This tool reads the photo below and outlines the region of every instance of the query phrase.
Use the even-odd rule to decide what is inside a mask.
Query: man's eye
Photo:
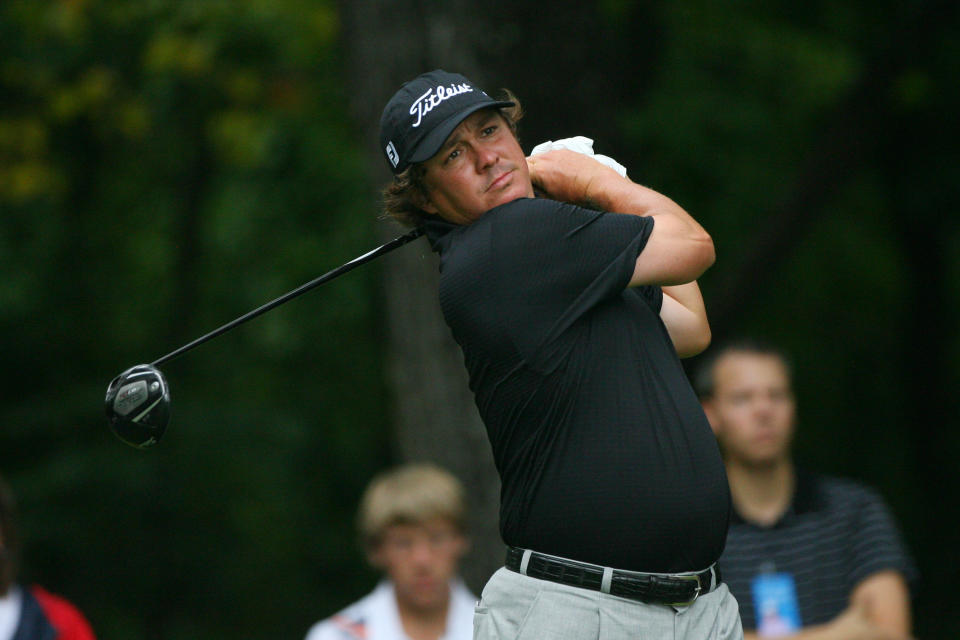
[[[487,127],[482,130],[483,135],[488,136],[486,135],[491,135],[495,130],[496,132],[497,127],[496,125],[492,125],[488,127]]]
[[[450,161],[456,159],[460,154],[461,153],[459,149],[451,152],[447,157],[447,161]]]

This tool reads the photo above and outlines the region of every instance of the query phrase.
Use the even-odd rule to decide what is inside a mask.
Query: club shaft
[[[309,291],[365,263],[408,243],[422,235],[423,231],[417,228],[330,271],[267,303],[202,336],[155,360],[151,365],[155,367],[172,360],[202,344]]]

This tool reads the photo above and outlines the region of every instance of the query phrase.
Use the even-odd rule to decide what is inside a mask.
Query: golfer
[[[561,149],[526,159],[516,136],[520,105],[510,94],[496,101],[464,76],[436,69],[403,85],[386,105],[381,121],[381,145],[395,178],[386,190],[386,209],[405,224],[423,227],[440,259],[439,299],[446,321],[463,352],[476,402],[487,430],[502,484],[499,530],[508,548],[506,565],[491,577],[474,612],[474,638],[587,639],[742,638],[738,606],[714,568],[726,538],[730,498],[718,445],[678,359],[704,350],[711,335],[696,279],[714,262],[713,240],[694,219],[669,198],[634,183],[589,156]]]

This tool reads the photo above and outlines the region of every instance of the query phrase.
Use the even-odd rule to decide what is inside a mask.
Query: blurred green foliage
[[[149,361],[368,249],[377,242],[354,134],[348,125],[342,79],[338,78],[337,15],[331,3],[250,0],[243,2],[7,2],[0,7],[0,246],[3,385],[0,469],[19,493],[26,544],[25,579],[39,581],[79,603],[102,638],[298,637],[308,624],[372,582],[354,542],[352,520],[356,499],[369,475],[389,460],[376,268],[363,269],[218,340],[218,344],[165,366],[174,402],[170,433],[160,448],[145,454],[125,447],[108,434],[100,403],[107,382],[128,365]]]
[[[891,505],[921,570],[921,583],[914,585],[916,632],[921,638],[951,638],[960,622],[946,594],[960,574],[960,550],[942,519],[960,510],[955,469],[960,443],[957,433],[960,300],[958,285],[960,226],[954,213],[960,200],[960,166],[956,152],[960,93],[952,79],[960,54],[956,5],[950,3],[758,2],[717,3],[691,0],[659,5],[656,25],[661,43],[648,89],[618,119],[624,138],[621,161],[632,153],[631,176],[676,198],[710,230],[717,248],[718,262],[701,280],[717,343],[737,335],[763,336],[793,354],[800,416],[796,447],[799,464],[834,474],[861,479],[880,489]],[[778,241],[775,250],[762,251],[763,242]]]
[[[0,357],[0,469],[19,495],[25,547],[24,577],[65,595],[87,612],[100,638],[301,638],[309,624],[364,593],[374,581],[353,539],[354,505],[369,476],[392,460],[385,368],[386,320],[380,311],[380,260],[264,316],[163,367],[174,394],[170,434],[153,452],[134,452],[108,434],[99,403],[110,379],[129,365],[149,361],[379,244],[376,217],[342,63],[352,44],[344,35],[338,6],[327,0],[6,1],[0,7]],[[632,178],[673,196],[704,223],[718,246],[718,262],[702,281],[717,339],[747,332],[767,336],[794,352],[801,417],[797,453],[806,465],[872,482],[889,498],[921,566],[917,621],[920,638],[953,637],[960,618],[951,605],[960,551],[945,520],[960,507],[956,468],[960,238],[955,214],[960,168],[957,158],[957,12],[951,3],[744,2],[563,2],[546,14],[537,3],[494,3],[507,23],[494,50],[481,52],[487,78],[516,91],[529,111],[521,126],[526,149],[542,139],[584,134],[628,167]],[[761,266],[746,261],[772,235],[783,240]]]

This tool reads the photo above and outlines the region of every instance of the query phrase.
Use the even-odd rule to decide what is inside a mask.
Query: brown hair
[[[402,225],[408,227],[415,227],[420,225],[428,214],[419,205],[427,199],[426,189],[423,183],[425,168],[423,163],[415,163],[396,176],[384,189],[382,193],[385,214],[393,218]],[[503,89],[499,100],[515,102],[513,106],[498,109],[516,138],[518,131],[518,123],[523,115],[523,109],[518,99],[508,89]]]
[[[747,337],[739,337],[726,342],[714,348],[706,354],[693,376],[693,385],[700,399],[708,399],[713,397],[715,390],[715,370],[718,363],[723,357],[729,354],[747,354],[773,357],[779,360],[784,367],[787,374],[788,383],[793,377],[793,365],[790,357],[784,350],[773,344],[762,339]]]

